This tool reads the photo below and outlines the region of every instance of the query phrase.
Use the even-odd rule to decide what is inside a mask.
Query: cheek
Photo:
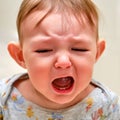
[[[47,70],[46,68],[49,68],[50,65],[51,63],[49,58],[44,59],[44,58],[41,58],[40,56],[34,54],[34,53],[28,53],[28,55],[25,56],[25,64],[26,64],[26,66],[27,68],[35,71],[44,71],[44,69]],[[30,55],[29,55],[30,54]]]
[[[86,61],[82,62],[83,63],[78,65],[80,66],[76,68],[78,68],[77,71],[77,78],[78,76],[76,83],[76,87],[77,91],[80,91],[81,89],[81,91],[85,89],[88,85],[92,79],[93,70],[94,66],[93,68],[94,64],[94,63],[89,61],[85,62]]]
[[[32,83],[37,90],[39,90],[39,89],[44,87],[44,88],[48,87],[46,83],[49,83],[50,73],[50,65],[45,62],[38,61],[34,61],[33,63],[33,61],[29,61],[28,65],[27,63],[27,68],[30,79]]]
[[[38,76],[42,75],[43,76],[45,74],[47,74],[50,68],[50,64],[46,63],[47,62],[35,61],[30,61],[32,62],[29,61],[28,65],[27,63],[27,68],[28,72],[30,72],[32,74],[38,75]]]
[[[76,70],[80,80],[81,77],[83,80],[83,81],[91,79],[93,71],[95,60],[93,57],[89,57],[85,59],[80,59],[78,63],[77,61],[76,68],[78,70]]]
[[[34,85],[39,87],[40,84],[41,88],[43,86],[45,87],[47,82],[48,84],[51,76],[53,64],[52,60],[53,61],[51,58],[46,59],[38,58],[37,56],[35,60],[35,57],[32,57],[27,63],[27,68],[29,76],[30,76],[33,83]]]
[[[89,55],[89,54],[85,56],[79,57],[76,62],[77,62],[76,64],[78,64],[80,69],[82,67],[84,69],[84,68],[87,69],[87,68],[89,69],[94,66],[94,63],[95,63],[95,55],[93,55],[91,54]],[[80,66],[82,66],[80,67]]]
[[[82,77],[83,81],[86,79],[88,80],[91,79],[93,71],[93,67],[94,69],[93,65],[85,64],[86,65],[82,64],[78,69],[77,72],[78,70],[78,75],[81,80]]]

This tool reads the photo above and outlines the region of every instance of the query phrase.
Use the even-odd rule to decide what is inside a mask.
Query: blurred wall
[[[120,91],[119,87],[120,81],[120,46],[119,48],[120,42],[120,33],[119,35],[120,27],[120,1],[118,0],[112,1],[114,0],[93,0],[98,6],[101,12],[100,15],[100,37],[106,39],[107,47],[106,45],[106,50],[105,52],[95,66],[95,70],[93,76],[96,79],[102,82],[120,95]],[[9,41],[15,41],[17,40],[16,25],[16,18],[19,6],[22,0],[11,0],[13,1],[7,0],[1,0],[0,3],[0,78],[1,78],[12,75],[15,73],[23,72],[24,70],[15,63],[9,55],[7,51],[7,45]]]
[[[116,1],[110,0],[94,0],[98,6],[101,11],[100,31],[100,37],[106,39],[106,48],[105,52],[98,62],[95,67],[94,76],[94,78],[99,80],[100,81],[101,81],[108,86],[113,90],[119,94],[120,96],[120,46],[119,48],[120,42],[120,7],[120,0],[114,0]]]

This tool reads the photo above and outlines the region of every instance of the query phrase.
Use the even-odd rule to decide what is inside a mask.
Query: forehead
[[[26,18],[23,22],[21,26],[21,29],[23,36],[27,36],[25,35],[29,34],[33,35],[39,28],[39,32],[42,32],[44,27],[46,31],[51,31],[58,30],[59,33],[57,34],[61,34],[65,33],[70,32],[70,30],[74,31],[74,32],[79,30],[80,32],[84,31],[85,28],[91,31],[91,32],[95,32],[93,28],[91,29],[92,25],[91,27],[88,22],[84,16],[79,17],[72,14],[73,13],[69,14],[67,14],[63,13],[65,14],[57,13],[53,12],[49,14],[46,13],[46,11],[41,11],[37,10],[33,12],[28,16]],[[28,32],[25,32],[26,31]]]

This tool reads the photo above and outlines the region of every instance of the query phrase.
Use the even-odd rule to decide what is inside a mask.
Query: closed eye
[[[37,50],[34,52],[41,53],[45,53],[53,51],[52,49],[39,49],[41,50]]]
[[[80,52],[84,52],[88,51],[88,49],[80,48],[72,48],[71,50]]]

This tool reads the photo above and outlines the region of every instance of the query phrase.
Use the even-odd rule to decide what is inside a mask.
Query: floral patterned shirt
[[[57,110],[52,110],[44,108],[33,103],[25,99],[18,90],[13,85],[14,82],[19,79],[23,79],[24,80],[27,76],[27,74],[18,74],[20,75],[15,75],[12,77],[8,79],[6,79],[0,80],[0,120],[120,120],[120,104],[119,104],[117,95],[108,89],[106,88],[98,82],[93,80],[91,83],[97,86],[87,97],[80,102],[73,106],[65,109]]]

